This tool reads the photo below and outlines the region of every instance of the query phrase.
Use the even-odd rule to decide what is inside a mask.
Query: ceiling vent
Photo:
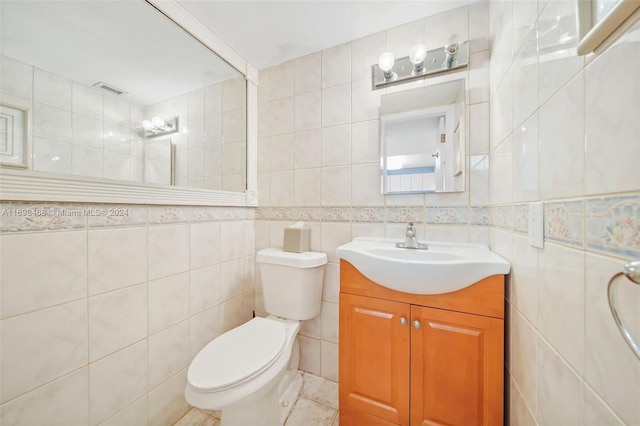
[[[119,96],[127,93],[115,87],[114,86],[107,83],[101,82],[97,82],[92,86],[97,88],[102,89],[114,95]]]

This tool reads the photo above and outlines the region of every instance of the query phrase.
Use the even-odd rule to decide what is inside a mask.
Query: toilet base
[[[296,370],[297,371],[287,371],[279,386],[279,396],[280,424],[283,425],[294,407],[303,385],[303,381],[301,372]]]
[[[299,371],[287,371],[278,384],[274,389],[244,400],[239,404],[231,405],[223,408],[221,412],[221,426],[272,426],[283,425],[293,408],[300,393],[303,383],[302,376]]]

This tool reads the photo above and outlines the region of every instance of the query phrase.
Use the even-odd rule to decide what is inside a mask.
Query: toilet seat
[[[286,327],[283,322],[257,317],[250,321],[221,335],[209,343],[196,356],[188,369],[188,383],[201,392],[209,392],[220,391],[239,384],[256,376],[271,366],[278,358],[284,349],[286,340]]]

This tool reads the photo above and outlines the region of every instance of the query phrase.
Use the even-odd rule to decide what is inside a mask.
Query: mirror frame
[[[598,22],[593,23],[592,5],[595,0],[576,0],[578,27],[578,38],[577,55],[586,55],[592,52],[598,53],[605,49],[622,33],[632,26],[640,16],[640,2],[637,0],[618,0],[617,4]]]
[[[174,0],[140,0],[146,2],[215,53],[244,76],[246,81],[247,111],[246,116],[247,136],[247,187],[245,192],[230,192],[205,189],[145,184],[99,178],[92,178],[4,167],[0,169],[0,201],[33,201],[78,202],[171,205],[219,206],[245,206],[254,207],[258,205],[257,181],[257,97],[258,71],[249,64]],[[32,125],[30,123],[27,137],[32,138]]]

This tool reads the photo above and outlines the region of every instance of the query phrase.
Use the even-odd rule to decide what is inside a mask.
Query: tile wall
[[[488,243],[489,139],[489,56],[488,3],[481,2],[417,21],[324,50],[260,71],[258,99],[258,186],[260,201],[256,224],[256,249],[282,246],[283,228],[301,219],[312,228],[312,250],[325,252],[329,255],[321,316],[304,323],[301,332],[301,369],[337,381],[337,359],[339,264],[335,252],[336,247],[358,236],[403,238],[407,221],[417,223],[419,239]],[[380,149],[378,111],[380,96],[386,93],[459,78],[466,78],[469,113],[467,188],[465,192],[448,194],[380,195],[379,158]],[[382,52],[391,51],[397,57],[407,56],[414,44],[424,43],[429,50],[460,40],[471,40],[470,68],[395,87],[376,91],[371,90],[371,66]]]
[[[118,425],[131,424],[171,425],[183,416],[189,408],[184,398],[187,368],[195,354],[214,337],[250,319],[254,308],[254,209],[88,204],[51,204],[2,202],[0,206],[0,360],[0,424]]]
[[[576,22],[574,1],[490,1],[491,55],[490,222],[490,247],[511,261],[512,267],[507,306],[510,314],[507,386],[511,424],[640,425],[640,364],[623,340],[614,323],[606,299],[607,281],[630,259],[640,259],[640,49],[640,22],[604,52],[583,57],[576,55]],[[640,288],[627,282],[619,284],[623,314],[637,340],[640,336]],[[544,201],[545,249],[537,249],[528,245],[528,203],[532,201]]]
[[[103,177],[134,181],[143,181],[143,149],[142,140],[131,128],[131,122],[142,122],[142,107],[108,94],[101,90],[86,86],[5,56],[0,55],[0,94],[4,103],[28,109],[31,115],[33,132],[33,170],[95,177]]]
[[[166,117],[180,116],[180,132],[170,137],[176,148],[175,171],[176,185],[197,188],[243,192],[246,187],[246,99],[245,80],[243,76],[214,84],[143,108],[145,117],[157,116]]]
[[[28,109],[32,118],[33,140],[30,144],[33,155],[32,170],[150,183],[171,184],[172,146],[175,145],[175,185],[241,192],[246,189],[246,99],[245,80],[242,76],[212,85],[148,106],[134,104],[99,89],[89,87],[2,55],[0,59],[0,95],[4,103]],[[134,128],[143,120],[154,116],[167,118],[179,117],[179,133],[148,139],[141,138]]]

